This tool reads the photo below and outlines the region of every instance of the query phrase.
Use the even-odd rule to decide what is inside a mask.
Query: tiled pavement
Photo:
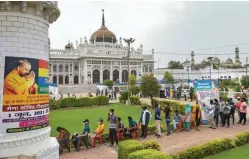
[[[230,138],[235,137],[238,133],[245,132],[249,132],[249,126],[247,125],[244,126],[240,125],[231,125],[231,127],[229,128],[220,128],[220,127],[214,130],[206,127],[201,128],[201,131],[192,130],[188,132],[181,132],[173,133],[173,134],[169,136],[165,136],[165,134],[160,138],[159,139],[152,135],[148,136],[148,140],[152,139],[157,141],[161,144],[162,151],[169,153],[175,153],[183,150],[190,147],[208,142],[209,141],[215,140],[226,137]],[[99,146],[101,145],[97,145],[97,147],[86,150],[85,147],[82,147],[80,152],[75,152],[74,149],[72,153],[68,153],[67,152],[60,156],[60,159],[117,159],[117,153],[114,148],[111,148],[105,145]]]

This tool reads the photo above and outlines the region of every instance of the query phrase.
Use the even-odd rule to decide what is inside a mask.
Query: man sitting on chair
[[[129,137],[132,138],[132,132],[136,129],[137,125],[136,121],[131,118],[133,117],[129,116],[128,115],[129,128],[125,128],[124,131],[124,135],[125,137]]]
[[[104,131],[104,126],[103,119],[100,119],[98,124],[99,124],[93,135],[92,134],[91,138],[93,144],[93,139],[98,136],[102,134]]]

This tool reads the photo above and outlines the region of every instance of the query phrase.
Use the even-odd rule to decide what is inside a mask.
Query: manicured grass
[[[222,152],[216,155],[207,157],[204,159],[248,159],[249,157],[249,144],[239,147],[237,147],[237,148]]]
[[[122,121],[126,127],[128,125],[128,121],[127,117],[130,116],[138,122],[140,117],[141,111],[141,107],[137,106],[127,106],[123,104],[110,104],[110,106],[100,106],[85,108],[76,108],[64,109],[52,110],[50,113],[50,124],[52,129],[51,136],[57,136],[58,134],[56,131],[56,127],[59,126],[66,128],[72,134],[76,132],[81,133],[83,129],[83,120],[88,119],[90,122],[90,126],[91,132],[94,132],[97,127],[98,121],[101,117],[104,121],[105,127],[105,132],[109,132],[109,124],[106,120],[109,109],[113,108],[115,110],[115,114],[119,117],[121,117]],[[154,118],[153,117],[149,124],[155,124]],[[151,112],[153,116],[154,117],[154,111],[151,111]]]

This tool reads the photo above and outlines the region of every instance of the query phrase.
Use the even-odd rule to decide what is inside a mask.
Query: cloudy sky
[[[105,18],[108,29],[115,33],[116,37],[122,37],[127,38],[132,37],[136,39],[133,47],[137,48],[142,43],[144,47],[144,53],[150,53],[152,48],[156,49],[155,60],[160,59],[159,67],[166,67],[169,60],[177,60],[184,61],[190,58],[190,51],[194,50],[197,62],[201,62],[205,58],[217,55],[221,60],[225,60],[229,57],[234,60],[234,45],[238,44],[241,54],[241,61],[245,64],[245,57],[249,55],[249,2],[159,2],[153,2],[133,1],[129,0],[123,1],[71,1],[59,1],[59,7],[61,11],[61,15],[57,21],[50,26],[51,49],[63,49],[70,39],[75,44],[77,40],[86,36],[88,40],[93,32],[101,27],[102,9],[105,9]],[[154,65],[157,67],[158,63]]]

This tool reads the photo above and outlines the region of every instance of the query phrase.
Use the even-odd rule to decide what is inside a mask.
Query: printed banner
[[[6,56],[5,59],[4,85],[3,92],[3,106],[1,119],[2,123],[2,127],[6,130],[6,133],[16,133],[20,132],[36,130],[45,127],[49,125],[49,96],[48,73],[48,62],[44,60],[30,58],[18,57],[14,57]]]
[[[196,91],[197,100],[199,101],[199,105],[200,104],[203,111],[202,112],[202,119],[204,124],[208,124],[208,118],[209,118],[208,114],[209,110],[210,102],[211,99],[218,99],[219,97],[219,92],[218,85],[216,80],[195,80],[193,84]]]

